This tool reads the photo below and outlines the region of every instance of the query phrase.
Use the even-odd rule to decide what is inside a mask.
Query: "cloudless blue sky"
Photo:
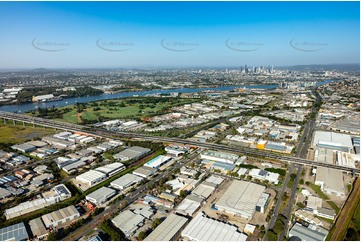
[[[318,64],[341,63],[359,63],[360,54],[360,11],[359,2],[0,2],[0,68],[81,68],[104,67],[181,67],[204,66],[276,65]]]

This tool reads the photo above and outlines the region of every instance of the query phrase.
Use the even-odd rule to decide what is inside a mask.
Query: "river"
[[[274,89],[278,87],[278,85],[258,85],[253,86],[225,86],[213,88],[188,88],[170,89],[152,90],[146,91],[124,92],[117,93],[111,94],[103,94],[94,96],[90,96],[69,98],[65,98],[61,100],[51,102],[39,103],[28,103],[17,105],[8,105],[0,106],[0,111],[13,112],[22,113],[33,110],[39,107],[43,108],[48,107],[59,107],[71,105],[78,103],[86,103],[94,101],[105,100],[130,97],[135,96],[143,96],[153,94],[168,94],[172,92],[189,93],[193,93],[210,90],[215,91],[227,91],[232,90],[238,88],[261,89]],[[322,82],[318,82],[317,85],[320,85],[332,82],[332,80],[327,80]]]

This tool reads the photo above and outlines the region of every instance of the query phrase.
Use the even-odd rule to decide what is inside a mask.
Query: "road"
[[[267,231],[273,228],[279,213],[279,211],[282,201],[282,196],[284,193],[287,186],[287,184],[290,178],[290,175],[293,169],[293,163],[288,169],[286,176],[283,182],[284,182],[280,191],[278,191],[277,197],[277,201],[274,209],[274,213],[271,217],[270,221],[269,221],[267,229],[264,231]],[[265,235],[263,239],[265,241],[267,241],[266,234],[265,232]]]
[[[113,204],[101,213],[96,216],[89,222],[85,224],[61,240],[66,241],[71,241],[78,240],[82,237],[86,235],[93,229],[98,226],[101,222],[115,215],[120,212],[119,205],[117,202],[117,204]],[[123,200],[130,204],[142,197],[146,195],[147,190],[147,185],[150,185],[154,183],[171,174],[175,170],[181,167],[197,158],[198,154],[199,153],[195,152],[188,157],[174,164],[171,169],[169,169],[160,174],[152,180],[144,184],[137,187],[135,191],[129,193],[125,196]]]
[[[308,149],[312,138],[315,127],[315,120],[319,110],[319,107],[316,106],[316,104],[321,102],[322,100],[319,94],[314,89],[314,94],[316,97],[316,101],[314,106],[311,111],[311,118],[306,124],[304,130],[299,147],[298,151],[295,156],[302,158],[306,158],[308,153]],[[286,239],[285,236],[288,235],[289,228],[292,211],[295,201],[297,191],[297,187],[301,177],[303,166],[298,164],[295,168],[298,170],[290,193],[291,193],[288,204],[286,208],[283,212],[283,215],[287,218],[287,222],[284,229],[280,235],[279,240],[283,241]]]
[[[101,138],[138,138],[147,141],[176,143],[212,149],[215,149],[223,151],[227,151],[246,154],[244,155],[258,156],[275,159],[285,162],[314,166],[320,166],[342,170],[346,172],[353,172],[359,175],[360,171],[359,169],[339,165],[324,163],[319,163],[314,161],[296,157],[273,153],[265,150],[253,149],[242,147],[236,147],[219,144],[206,143],[177,138],[153,136],[139,133],[117,132],[109,131],[94,127],[90,127],[78,125],[57,121],[28,116],[0,111],[0,118],[11,120],[15,120],[21,122],[25,122],[33,124],[75,132],[82,132]]]

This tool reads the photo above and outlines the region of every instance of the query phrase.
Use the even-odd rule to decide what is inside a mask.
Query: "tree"
[[[277,241],[278,239],[278,235],[272,230],[268,230],[266,234],[266,239],[269,241]]]
[[[56,241],[57,239],[57,234],[58,233],[53,232],[49,233],[49,235],[47,236],[47,240],[50,241]]]
[[[181,190],[183,191],[180,191],[180,196],[181,198],[185,198],[187,196],[187,192],[185,190]]]
[[[159,225],[163,222],[162,221],[160,218],[156,218],[153,222],[152,224],[152,228],[153,230]]]
[[[138,235],[138,239],[140,240],[144,240],[146,237],[146,233],[144,231],[140,231]]]

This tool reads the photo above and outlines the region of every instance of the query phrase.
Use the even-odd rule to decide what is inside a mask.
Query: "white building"
[[[105,179],[106,179],[107,176],[103,173],[99,171],[91,170],[90,170],[76,177],[76,180],[89,185],[90,186],[91,186]]]
[[[126,168],[123,163],[117,162],[113,162],[115,163],[108,164],[101,167],[96,168],[95,171],[97,171],[101,172],[105,174],[109,177],[110,177],[126,169]]]
[[[246,241],[248,237],[246,234],[239,232],[237,226],[226,223],[221,222],[211,218],[209,218],[204,214],[200,211],[191,221],[185,228],[182,232],[181,235],[191,241]]]
[[[242,181],[234,180],[232,183],[220,199],[216,202],[215,206],[217,209],[233,215],[237,215],[244,218],[251,219],[255,212],[257,204],[263,193],[265,189],[265,187],[254,183]]]
[[[315,184],[320,186],[322,191],[328,194],[335,195],[340,197],[344,197],[346,196],[343,178],[342,172],[343,171],[330,168],[323,167],[319,167],[318,166],[316,175]]]
[[[101,187],[101,188],[93,192],[86,196],[86,199],[92,203],[96,205],[101,205],[107,201],[116,194],[116,191],[113,189],[106,187]]]
[[[110,183],[111,186],[119,190],[123,190],[124,189],[140,182],[145,178],[143,178],[133,174],[128,173],[121,177],[117,179]]]
[[[278,183],[279,174],[277,173],[270,172],[265,170],[257,169],[252,169],[249,171],[249,175],[253,177],[251,178],[255,178],[261,180],[266,180],[275,184],[279,184]]]
[[[54,228],[62,224],[67,223],[75,219],[80,217],[80,215],[74,205],[72,205],[70,206],[53,212],[42,216],[42,219],[44,223],[47,228],[53,227]]]
[[[210,150],[206,151],[201,154],[201,159],[216,161],[218,161],[228,163],[235,163],[239,158],[239,156],[234,154],[229,153],[221,152]]]

